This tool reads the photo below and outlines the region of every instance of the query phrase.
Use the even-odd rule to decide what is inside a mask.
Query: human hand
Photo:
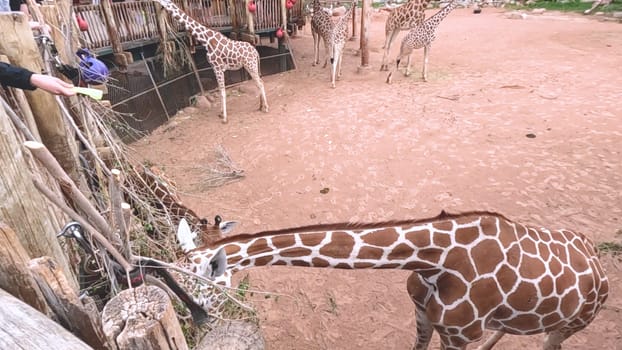
[[[72,96],[77,93],[73,90],[74,85],[67,83],[60,79],[52,76],[40,74],[33,74],[30,79],[30,83],[34,86],[41,89],[53,94],[57,95]]]

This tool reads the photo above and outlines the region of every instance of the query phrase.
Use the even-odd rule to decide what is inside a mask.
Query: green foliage
[[[622,244],[617,242],[602,242],[597,245],[598,250],[603,253],[605,254],[609,254],[614,256],[622,254]]]
[[[553,10],[567,12],[577,12],[582,13],[588,9],[592,7],[592,2],[582,2],[576,0],[567,2],[561,1],[538,1],[532,4],[527,5],[520,7],[514,7],[520,9],[525,9],[544,8],[548,10]],[[618,2],[618,3],[613,2],[607,6],[601,6],[594,10],[594,12],[602,11],[607,12],[622,11],[622,3]]]

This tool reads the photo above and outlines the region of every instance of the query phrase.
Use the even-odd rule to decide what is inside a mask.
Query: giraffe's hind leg
[[[260,104],[259,109],[265,112],[268,112],[268,105],[264,86],[263,81],[260,76],[258,69],[258,65],[253,66],[245,68],[255,82],[260,92]],[[259,58],[256,60],[259,61]]]
[[[384,52],[382,62],[380,69],[382,71],[387,71],[388,69],[387,61],[389,54],[390,48],[393,41],[397,36],[400,30],[398,28],[387,33],[386,35],[384,48]]]
[[[568,338],[585,327],[585,325],[581,325],[581,326],[573,328],[569,327],[564,327],[560,329],[548,332],[544,340],[543,350],[561,350],[562,348],[561,344]]]

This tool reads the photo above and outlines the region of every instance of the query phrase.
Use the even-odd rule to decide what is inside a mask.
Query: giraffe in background
[[[170,13],[175,20],[184,25],[186,29],[205,47],[207,58],[213,68],[221,95],[222,107],[222,123],[228,123],[227,115],[225,81],[224,72],[228,70],[236,70],[244,68],[255,82],[260,92],[260,105],[259,109],[268,112],[268,105],[263,82],[260,77],[259,70],[260,59],[259,54],[255,47],[249,43],[230,39],[219,32],[205,27],[182,11],[171,0],[153,0],[161,5]]]
[[[385,23],[385,36],[384,53],[380,70],[388,70],[387,61],[391,45],[393,41],[397,36],[401,30],[406,30],[422,24],[425,18],[425,11],[431,0],[411,0],[407,3],[394,9],[390,14]]]
[[[355,12],[357,0],[351,2],[351,6],[343,16],[339,18],[337,22],[334,25],[330,34],[330,40],[331,66],[331,84],[334,89],[335,87],[335,79],[341,77],[341,66],[343,53],[348,33],[348,23],[352,16],[353,10]]]
[[[325,49],[325,59],[323,67],[324,69],[327,65],[330,49],[329,51],[330,37],[335,23],[331,20],[331,15],[322,8],[318,0],[313,0],[313,15],[311,19],[311,29],[314,42],[314,51],[313,66],[319,64],[319,49],[320,41],[323,40]]]
[[[466,345],[482,338],[485,328],[497,331],[480,349],[490,350],[504,334],[530,335],[543,332],[547,334],[544,343],[544,350],[559,350],[562,342],[591,323],[608,296],[608,282],[592,241],[582,234],[564,230],[537,229],[514,222],[499,214],[488,212],[472,212],[453,214],[442,212],[438,217],[426,219],[363,224],[348,223],[310,226],[227,237],[215,242],[213,247],[201,247],[188,251],[186,256],[194,272],[209,278],[215,278],[253,267],[275,265],[351,269],[402,269],[413,271],[407,282],[407,289],[416,307],[417,337],[414,349],[427,349],[434,329],[439,333],[443,349],[466,349]]]
[[[409,76],[410,63],[412,51],[416,49],[424,48],[424,55],[422,75],[423,80],[427,82],[427,67],[429,56],[429,51],[431,44],[436,38],[436,30],[442,21],[457,5],[457,0],[453,0],[434,15],[426,20],[422,24],[412,28],[402,41],[399,55],[397,56],[395,66],[388,75],[386,82],[390,84],[392,80],[392,75],[399,67],[401,59],[405,56],[407,57],[407,62],[405,76]]]

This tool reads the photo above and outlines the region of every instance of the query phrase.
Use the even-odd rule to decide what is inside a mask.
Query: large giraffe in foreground
[[[228,70],[236,70],[245,68],[256,84],[260,92],[260,109],[266,112],[269,110],[264,87],[259,71],[260,57],[258,52],[254,46],[247,42],[232,40],[228,38],[219,32],[205,27],[182,11],[171,0],[153,0],[163,6],[165,10],[171,13],[172,17],[180,23],[205,47],[207,58],[212,66],[218,85],[221,94],[223,123],[227,123],[227,115],[225,81],[224,72]]]
[[[480,340],[486,328],[497,331],[480,349],[491,349],[505,333],[523,335],[547,332],[543,349],[559,350],[563,341],[590,324],[608,296],[608,282],[592,242],[584,234],[563,230],[536,229],[514,222],[499,214],[487,212],[471,212],[453,215],[442,212],[439,216],[427,219],[365,224],[348,223],[310,226],[227,237],[215,242],[213,248],[186,246],[188,260],[193,272],[213,278],[256,266],[279,265],[351,269],[402,269],[414,271],[407,281],[407,289],[416,306],[417,336],[415,350],[427,349],[434,329],[440,334],[442,349],[466,349],[467,344]],[[181,233],[180,241],[188,241]]]
[[[420,25],[424,22],[426,9],[431,0],[410,0],[409,2],[392,10],[385,23],[385,36],[384,53],[380,70],[388,70],[387,61],[392,41],[393,42],[401,30],[408,30]]]

